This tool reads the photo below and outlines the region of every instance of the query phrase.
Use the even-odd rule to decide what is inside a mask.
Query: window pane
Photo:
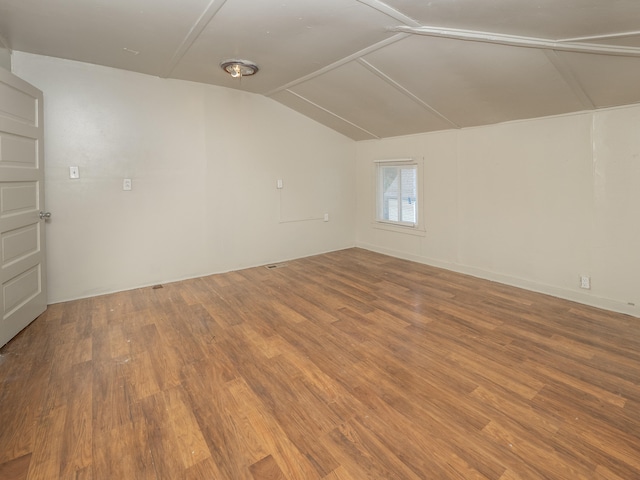
[[[398,201],[400,177],[398,168],[385,166],[386,167],[382,167],[382,187],[383,191],[382,204],[382,219],[386,220],[397,221],[399,220],[398,211]]]
[[[401,221],[412,223],[416,223],[416,210],[417,192],[416,169],[412,167],[413,168],[403,168],[401,171],[401,196],[402,200]]]
[[[414,224],[417,223],[417,165],[380,165],[378,168],[379,176],[378,189],[378,219],[388,221]]]

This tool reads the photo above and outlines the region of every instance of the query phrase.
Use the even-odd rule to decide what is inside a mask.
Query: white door
[[[43,138],[43,99],[42,92],[0,67],[0,285],[0,346],[4,345],[46,309],[47,302],[46,285],[44,188]]]

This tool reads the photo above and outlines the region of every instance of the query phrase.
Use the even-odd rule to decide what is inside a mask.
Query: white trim
[[[608,34],[587,36],[570,38],[558,39],[558,42],[578,42],[587,40],[588,41],[606,39],[623,38],[627,37],[640,35],[640,31],[627,31],[625,32],[621,32]]]
[[[163,280],[159,279],[155,281],[136,284],[132,286],[119,287],[109,287],[105,289],[93,289],[88,292],[73,296],[48,299],[48,305],[63,303],[83,299],[140,289],[149,288],[155,285],[161,284],[166,288],[174,283],[193,279],[202,278],[214,275],[218,275],[274,264],[293,262],[297,260],[349,249],[355,248],[355,244],[349,243],[349,244],[326,250],[320,250],[314,253],[305,253],[297,257],[277,257],[274,259],[255,262],[247,264],[239,264],[226,268],[203,271],[199,273],[193,272],[186,275],[178,276]]]
[[[341,121],[355,128],[372,137],[372,139],[380,139],[379,136],[340,116],[324,107],[289,89],[287,89],[282,92],[277,93],[281,93],[285,92],[296,97],[301,100],[316,108]]]
[[[427,233],[425,228],[416,225],[410,224],[391,223],[377,220],[372,221],[372,228],[403,234],[425,237]]]
[[[448,124],[452,128],[460,128],[460,126],[423,100],[380,70],[362,58],[360,58],[356,61],[380,78],[416,103],[417,103],[433,115],[439,118]]]
[[[386,163],[392,164],[396,163],[413,164],[417,164],[417,161],[415,157],[406,157],[406,158],[384,159],[376,159],[372,162],[382,164]]]
[[[204,30],[222,7],[227,0],[211,0],[195,23],[191,27],[189,31],[173,54],[165,68],[161,77],[168,78],[172,73],[188,51],[200,36]]]
[[[419,27],[420,23],[395,9],[394,8],[379,0],[357,0],[357,1],[374,9],[398,21],[410,26]]]
[[[406,26],[391,27],[389,31],[427,36],[494,44],[528,48],[549,49],[556,51],[635,57],[640,57],[640,48],[636,47],[576,42],[561,41],[544,38],[519,36],[499,33],[431,26],[412,27]]]
[[[298,85],[342,66],[348,63],[375,51],[399,41],[410,36],[406,33],[399,33],[367,47],[346,57],[342,58],[311,73],[280,86],[264,94],[265,97],[270,97],[282,91],[290,89]]]

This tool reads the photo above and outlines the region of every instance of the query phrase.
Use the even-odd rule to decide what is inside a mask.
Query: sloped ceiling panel
[[[368,61],[458,126],[465,127],[529,117],[563,113],[586,108],[542,50],[430,37],[413,36],[363,57]]]
[[[375,135],[340,117],[288,90],[284,90],[270,96],[275,100],[320,123],[346,136],[355,140],[366,140],[378,138]]]
[[[351,62],[294,87],[289,90],[314,103],[322,105],[330,111],[377,137],[392,136],[452,128],[452,125],[406,95],[359,63]]]

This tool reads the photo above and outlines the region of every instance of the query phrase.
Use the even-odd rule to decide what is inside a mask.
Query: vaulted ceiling
[[[103,65],[157,76],[213,84],[265,95],[353,139],[360,140],[487,124],[640,102],[640,0],[345,0],[0,0],[0,34],[9,49]],[[255,76],[233,79],[220,68],[220,62],[230,58],[249,59],[261,68]]]

